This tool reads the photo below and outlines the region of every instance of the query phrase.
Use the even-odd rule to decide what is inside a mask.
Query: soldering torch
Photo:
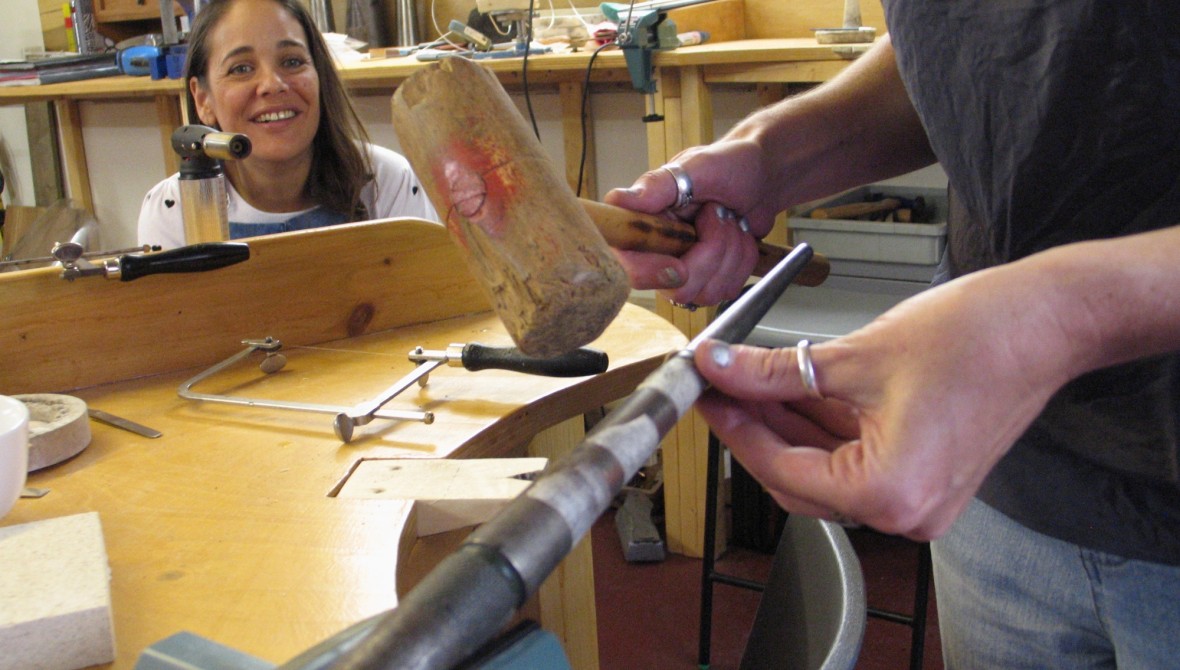
[[[253,148],[250,139],[244,134],[223,132],[211,127],[202,125],[186,125],[175,130],[172,135],[172,146],[181,159],[179,174],[182,213],[187,244],[228,240],[227,196],[224,172],[221,161],[247,158]]]
[[[172,137],[172,146],[181,158],[182,162],[181,172],[184,173],[184,164],[188,159],[198,163],[201,159],[216,160],[242,159],[250,155],[252,145],[249,137],[240,133],[227,133],[208,126],[200,125],[185,125],[174,131]]]

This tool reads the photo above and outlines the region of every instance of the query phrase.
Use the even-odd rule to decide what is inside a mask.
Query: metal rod
[[[101,251],[83,252],[75,258],[88,260],[103,257],[132,253],[147,253],[153,251],[159,251],[159,247],[150,245],[140,245],[142,246],[106,251]],[[62,262],[62,259],[56,256],[51,255],[49,256],[20,259],[13,259],[0,261],[0,268],[12,266],[36,263],[43,263]]]
[[[444,360],[421,362],[409,373],[372,399],[345,409],[343,413],[356,425],[366,425],[384,405],[416,383],[426,384],[425,376],[446,362]]]
[[[693,351],[709,337],[735,343],[744,340],[813,255],[809,245],[800,244],[757,284],[720,315],[685,348],[664,363],[641,383],[635,392],[592,430],[581,444],[557,462],[500,513],[476,530],[457,551],[445,558],[389,612],[382,616],[358,639],[350,638],[344,650],[314,662],[302,657],[300,665],[283,665],[283,670],[329,667],[339,670],[378,670],[449,669],[457,666],[501,632],[516,611],[530,597],[658,447],[660,441],[703,392],[706,384],[693,365]]]
[[[648,2],[636,3],[633,5],[623,3],[630,12],[655,10],[668,11],[703,3],[710,0],[652,0]]]
[[[247,340],[243,342],[247,348],[200,373],[178,386],[178,396],[188,399],[236,405],[277,409],[307,411],[337,415],[354,410],[351,406],[271,400],[197,392],[191,389],[198,383],[230,367],[256,351],[276,352],[281,346],[281,342],[269,337],[262,340]],[[380,410],[372,413],[372,417],[396,420],[421,421],[428,424],[433,422],[433,412],[412,410]]]
[[[356,425],[367,425],[378,413],[382,407],[396,396],[416,383],[425,384],[429,373],[438,367],[444,365],[444,360],[421,362],[413,371],[400,379],[372,400],[366,401],[352,407],[344,408],[335,415],[333,426],[336,435],[345,443],[351,442]]]

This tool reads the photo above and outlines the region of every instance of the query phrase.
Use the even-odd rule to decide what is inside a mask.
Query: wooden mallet
[[[609,247],[681,255],[697,238],[691,224],[576,198],[493,73],[473,61],[457,57],[441,60],[411,75],[395,92],[392,103],[393,124],[402,148],[434,204],[518,348],[532,356],[556,356],[595,340],[616,316],[630,294],[627,276]],[[756,274],[764,274],[790,250],[763,244]],[[827,262],[819,256],[798,280],[803,285],[818,285],[827,277]]]

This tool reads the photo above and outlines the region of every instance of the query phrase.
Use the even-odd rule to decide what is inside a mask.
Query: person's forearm
[[[924,131],[899,76],[890,40],[886,35],[854,63],[832,80],[812,90],[755,113],[733,128],[723,139],[752,139],[764,148],[766,169],[771,170],[773,182],[783,184],[782,203],[784,208],[877,180],[896,176],[930,164],[935,160]]]
[[[1034,340],[1016,344],[1033,359],[1051,361],[1054,369],[1048,372],[1063,382],[1093,370],[1139,358],[1180,350],[1180,229],[1180,225],[1167,229],[1125,237],[1065,245],[992,270],[995,290],[1005,291],[1009,300],[1017,301],[1041,323],[1031,328],[1039,334]],[[988,284],[980,283],[980,290],[989,290]]]

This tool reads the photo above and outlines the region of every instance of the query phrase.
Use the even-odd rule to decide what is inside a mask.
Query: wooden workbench
[[[684,148],[713,141],[713,88],[739,84],[756,85],[760,104],[771,103],[788,93],[791,85],[809,85],[829,79],[849,64],[850,59],[811,37],[778,37],[709,44],[657,52],[654,58],[658,86],[652,103],[664,120],[646,124],[649,167],[658,167]],[[133,99],[154,99],[157,112],[155,123],[168,172],[175,171],[177,158],[170,145],[170,133],[181,124],[181,84],[177,81],[152,81],[146,78],[117,77],[47,86],[0,88],[0,105],[51,100],[57,112],[71,195],[82,207],[93,209],[79,107],[82,101]],[[691,556],[701,556],[708,429],[694,411],[663,444],[667,538],[669,550]],[[529,84],[558,87],[561,102],[567,183],[577,186],[580,164],[582,95],[589,52],[543,55],[529,58]],[[342,78],[354,94],[391,94],[400,82],[425,65],[409,56],[358,63],[341,67]],[[760,24],[763,30],[791,34],[808,34],[811,27],[826,24],[815,18],[831,11],[824,3],[807,1],[784,9],[780,3],[746,3],[747,34]],[[595,59],[591,86],[630,87],[623,53],[607,49]],[[697,334],[711,318],[708,309],[690,313],[659,301],[656,311],[690,336]],[[508,87],[518,87],[523,79],[519,58],[484,61]],[[590,123],[587,130],[587,158],[580,192],[594,198],[597,192],[594,151],[596,144]],[[879,25],[880,5],[866,2],[865,19],[868,25]],[[785,231],[779,231],[772,242],[785,243]]]
[[[71,460],[32,474],[28,485],[51,490],[43,499],[21,499],[0,524],[5,526],[97,510],[109,556],[118,657],[112,668],[131,668],[143,648],[183,629],[273,662],[281,662],[363,618],[394,606],[401,576],[422,566],[405,566],[413,536],[404,537],[412,506],[408,501],[332,498],[331,491],[361,458],[458,458],[561,454],[581,438],[581,415],[625,395],[686,339],[662,318],[630,305],[593,346],[608,352],[611,369],[591,378],[562,379],[445,367],[432,372],[428,384],[395,398],[386,409],[430,409],[434,423],[374,420],[345,445],[333,435],[331,414],[197,402],[177,397],[177,385],[242,349],[241,339],[272,336],[284,341],[288,364],[272,376],[245,362],[203,382],[197,391],[273,399],[350,405],[373,398],[414,366],[405,355],[415,346],[442,350],[450,342],[510,345],[441,226],[410,220],[350,225],[252,239],[250,261],[208,273],[149,276],[125,283],[93,278],[64,282],[53,268],[0,274],[0,343],[7,361],[0,369],[0,394],[67,392],[98,408],[163,431],[155,441],[92,421],[91,445]],[[543,587],[538,604],[542,625],[558,634],[576,668],[597,668],[592,568],[588,537]]]

